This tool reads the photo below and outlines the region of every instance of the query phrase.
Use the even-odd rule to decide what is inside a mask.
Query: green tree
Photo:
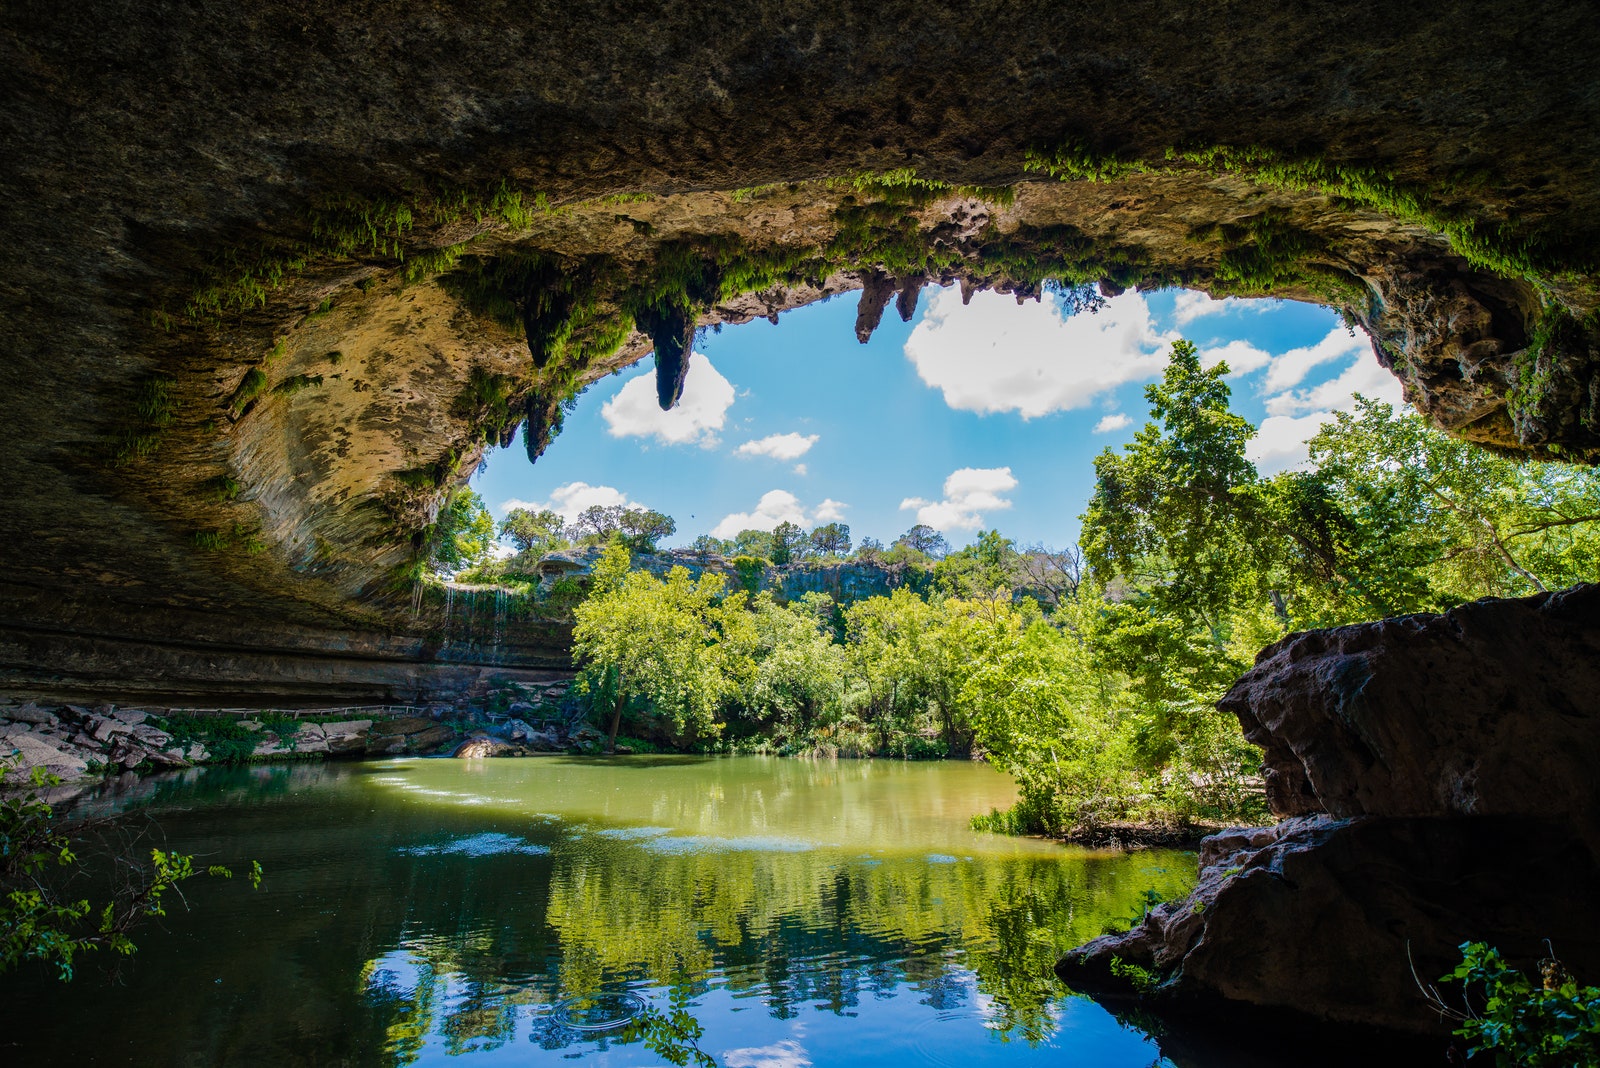
[[[723,555],[749,556],[772,560],[775,549],[772,532],[752,529],[740,530],[729,543],[723,543],[728,546]]]
[[[784,520],[775,526],[771,535],[771,549],[770,558],[774,564],[782,566],[799,561],[805,557],[810,546],[809,540],[804,530],[796,524]]]
[[[618,518],[617,528],[628,546],[635,552],[648,553],[656,551],[657,542],[676,533],[676,523],[672,517],[651,509],[624,509]]]
[[[941,557],[949,550],[949,544],[940,532],[925,524],[917,524],[899,537],[895,543],[934,559]]]
[[[1358,561],[1362,575],[1401,611],[1433,610],[1483,595],[1513,596],[1590,580],[1600,572],[1600,478],[1591,467],[1514,461],[1435,431],[1416,414],[1398,415],[1386,404],[1359,397],[1355,412],[1337,414],[1310,443],[1310,455],[1330,500],[1348,520],[1348,554]]]
[[[694,581],[683,567],[674,567],[663,580],[643,570],[631,570],[627,548],[615,541],[605,549],[594,570],[591,594],[575,611],[574,654],[581,666],[580,687],[600,709],[610,713],[607,748],[613,750],[624,712],[630,707],[654,718],[680,738],[713,738],[721,731],[718,708],[748,670],[739,658],[739,650],[753,644],[743,592],[725,596],[723,577],[709,573]]]
[[[1002,590],[1007,597],[1021,578],[1021,559],[1012,540],[1002,536],[998,530],[990,530],[981,534],[973,544],[945,555],[934,567],[935,578],[944,590],[953,596],[965,598],[981,597],[992,598]]]
[[[542,554],[564,548],[567,542],[564,536],[564,520],[557,512],[547,509],[538,511],[522,508],[509,510],[506,518],[499,525],[499,534],[510,539],[519,552]]]
[[[488,559],[495,535],[495,524],[482,499],[477,493],[465,487],[459,487],[452,491],[439,511],[428,541],[429,562],[440,569],[456,570],[475,566]]]
[[[837,521],[815,527],[809,535],[810,548],[819,555],[835,555],[842,556],[850,553],[852,544],[849,525]]]

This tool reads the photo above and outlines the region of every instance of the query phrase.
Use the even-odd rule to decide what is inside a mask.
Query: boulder
[[[133,738],[148,747],[158,749],[166,749],[171,743],[172,739],[170,734],[148,725],[139,725],[133,727],[130,733]]]
[[[452,754],[456,758],[473,759],[506,755],[514,751],[515,747],[497,739],[486,737],[475,737],[467,739]]]
[[[351,720],[325,723],[319,725],[323,733],[327,750],[332,755],[357,755],[367,751],[368,745],[367,733],[372,724],[372,720]]]
[[[1218,705],[1238,716],[1248,740],[1263,748],[1269,804],[1278,816],[1325,812],[1338,817],[1523,814],[1564,817],[1600,830],[1600,661],[1600,585],[1589,585],[1517,600],[1483,600],[1448,611],[1292,635],[1267,648]]]
[[[54,727],[59,725],[60,719],[53,713],[42,709],[32,702],[0,712],[0,718],[16,723]]]
[[[123,709],[114,711],[111,718],[133,727],[144,723],[149,716],[145,711],[134,709]]]
[[[84,774],[89,766],[87,760],[72,750],[60,747],[32,733],[17,734],[5,743],[13,750],[14,770],[25,776],[32,767],[43,767],[51,773],[63,778],[72,778]]]
[[[110,744],[116,734],[131,734],[132,726],[114,719],[96,716],[92,716],[84,721],[84,728],[95,740]]]
[[[294,735],[294,750],[298,753],[329,753],[330,749],[327,738],[321,732],[311,733],[303,729]]]
[[[555,733],[537,732],[530,733],[521,743],[533,751],[542,752],[555,752],[567,748]]]
[[[429,718],[415,717],[405,717],[378,724],[374,733],[380,732],[386,735],[410,735],[429,730],[435,727],[435,723]]]
[[[1546,937],[1576,975],[1600,977],[1600,929],[1593,924],[1595,889],[1600,882],[1600,661],[1600,585],[1517,599],[1487,599],[1452,610],[1293,635],[1268,648],[1220,702],[1263,750],[1269,803],[1283,822],[1274,827],[1224,832],[1202,843],[1200,883],[1188,900],[1158,907],[1134,931],[1097,939],[1063,957],[1057,973],[1077,990],[1124,995],[1134,992],[1128,973],[1115,974],[1118,961],[1158,973],[1153,998],[1170,1005],[1286,1010],[1330,1021],[1424,1032],[1449,1030],[1422,1000],[1415,977],[1433,982],[1459,960],[1459,943],[1486,940],[1524,969],[1546,954]]]
[[[1324,815],[1292,818],[1276,826],[1224,832],[1202,843],[1200,884],[1186,900],[1158,906],[1130,932],[1101,937],[1069,953],[1056,967],[1067,986],[1088,993],[1127,992],[1127,980],[1114,974],[1112,961],[1147,969],[1161,978],[1151,997],[1170,1008],[1209,1012],[1228,1003],[1280,1010],[1331,1023],[1372,1025],[1412,1032],[1445,1034],[1452,1027],[1425,1003],[1416,976],[1433,983],[1459,963],[1461,942],[1487,939],[1524,968],[1545,955],[1546,937],[1575,975],[1600,976],[1600,932],[1589,909],[1573,907],[1600,887],[1600,859],[1565,822],[1512,817],[1337,819]]]
[[[330,738],[339,737],[350,737],[363,735],[373,726],[373,721],[369,719],[327,722],[315,725],[320,727],[326,737]]]
[[[251,754],[254,759],[270,758],[285,755],[294,751],[284,743],[276,732],[264,732]]]
[[[428,729],[406,736],[406,751],[417,753],[431,753],[443,746],[454,741],[457,736],[456,730],[441,724],[435,724]]]
[[[205,763],[211,759],[211,755],[208,749],[201,742],[191,742],[183,752],[183,756],[192,763],[196,764]]]

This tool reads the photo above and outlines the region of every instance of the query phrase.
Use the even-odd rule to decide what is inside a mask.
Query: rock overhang
[[[1081,288],[1184,283],[1218,293],[1295,296],[1343,308],[1441,426],[1499,449],[1583,458],[1597,455],[1594,220],[1600,217],[1599,91],[1573,61],[1600,33],[1560,5],[1527,5],[1491,26],[1460,12],[1408,13],[1373,4],[1297,13],[1186,12],[1155,4],[1083,12],[1064,24],[1019,22],[1011,11],[859,10],[849,5],[439,5],[374,16],[358,6],[269,3],[242,10],[157,4],[138,14],[92,3],[70,12],[13,4],[0,24],[10,74],[4,214],[18,260],[4,308],[9,468],[18,474],[4,529],[14,544],[34,544],[7,596],[15,618],[84,619],[96,599],[214,614],[244,611],[302,626],[407,628],[391,604],[442,493],[521,421],[537,452],[573,390],[689,333],[861,288],[860,329],[929,282],[1036,294],[1047,278]],[[663,399],[682,379],[668,354]]]

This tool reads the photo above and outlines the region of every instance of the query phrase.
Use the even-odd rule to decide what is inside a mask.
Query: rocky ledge
[[[1417,977],[1432,982],[1459,960],[1458,945],[1471,939],[1491,942],[1522,968],[1546,954],[1546,938],[1574,972],[1591,982],[1600,976],[1600,935],[1591,913],[1600,881],[1600,787],[1591,770],[1600,764],[1600,585],[1518,599],[1480,601],[1446,612],[1293,635],[1264,650],[1218,706],[1237,715],[1249,739],[1263,748],[1269,801],[1282,822],[1274,827],[1228,830],[1202,843],[1200,883],[1188,899],[1155,907],[1137,928],[1087,943],[1058,962],[1057,972],[1073,988],[1114,998],[1140,995],[1172,1010],[1268,1008],[1334,1022],[1421,1032],[1449,1030],[1423,999]]]
[[[103,775],[127,771],[153,772],[203,765],[303,759],[369,758],[402,755],[525,755],[537,752],[599,752],[601,735],[583,722],[568,699],[567,682],[530,686],[510,682],[485,698],[413,708],[388,706],[313,710],[182,710],[26,703],[0,706],[0,767],[9,786],[27,782],[36,768],[68,784],[83,784]]]

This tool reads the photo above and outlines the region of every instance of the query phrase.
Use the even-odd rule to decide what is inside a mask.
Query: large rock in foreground
[[[1522,967],[1547,954],[1546,942],[1584,980],[1600,978],[1600,933],[1592,914],[1600,885],[1600,716],[1600,586],[1519,599],[1482,601],[1447,612],[1293,635],[1267,649],[1219,705],[1238,715],[1248,738],[1265,749],[1269,800],[1283,822],[1274,827],[1223,832],[1202,844],[1200,883],[1188,900],[1157,907],[1132,931],[1095,940],[1062,958],[1056,971],[1076,989],[1113,995],[1133,993],[1131,964],[1150,973],[1156,985],[1145,992],[1173,1007],[1212,1010],[1230,1005],[1290,1010],[1323,1020],[1422,1032],[1449,1030],[1423,999],[1417,978],[1432,982],[1458,960],[1460,942],[1490,941]]]
[[[1340,817],[1522,814],[1564,817],[1594,829],[1600,822],[1600,634],[1600,586],[1588,585],[1518,600],[1484,600],[1438,615],[1417,615],[1290,636],[1261,652],[1255,667],[1234,685],[1218,706],[1237,715],[1248,740],[1263,748],[1269,804],[1279,817],[1324,812]]]

